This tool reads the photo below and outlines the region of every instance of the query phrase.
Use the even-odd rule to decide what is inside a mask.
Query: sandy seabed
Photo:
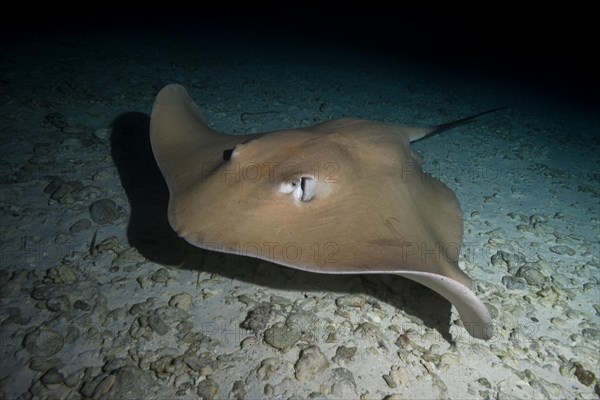
[[[172,399],[256,399],[427,399],[434,398],[531,399],[550,398],[593,399],[599,396],[600,313],[599,270],[600,167],[598,154],[599,116],[508,81],[481,75],[455,74],[410,63],[393,65],[347,53],[328,53],[313,49],[276,52],[268,48],[208,45],[182,37],[115,36],[95,37],[80,35],[16,41],[3,49],[0,65],[0,276],[0,399]],[[185,85],[212,126],[227,133],[241,134],[312,125],[335,117],[353,116],[389,123],[438,124],[501,105],[511,108],[413,145],[425,160],[425,169],[456,192],[464,212],[465,232],[460,266],[475,280],[475,291],[492,312],[495,336],[487,342],[469,337],[455,310],[436,294],[412,282],[395,277],[317,275],[280,267],[265,261],[196,249],[176,237],[166,220],[167,190],[153,159],[148,140],[148,116],[156,92],[171,81]]]

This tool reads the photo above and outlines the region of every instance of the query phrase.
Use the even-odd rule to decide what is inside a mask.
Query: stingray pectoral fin
[[[417,282],[433,290],[441,295],[449,301],[455,306],[459,313],[466,329],[473,337],[485,340],[491,339],[494,333],[492,320],[487,308],[479,298],[468,288],[462,284],[454,280],[444,276],[432,273],[416,271],[404,271],[397,274]]]

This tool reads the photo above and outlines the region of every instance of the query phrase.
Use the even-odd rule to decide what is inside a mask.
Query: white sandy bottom
[[[136,46],[109,44],[114,53],[109,63],[102,55],[107,43],[68,38],[55,48],[34,45],[14,52],[3,69],[1,152],[3,165],[0,191],[1,287],[0,398],[273,398],[389,399],[400,398],[597,398],[600,296],[598,286],[599,167],[590,133],[598,122],[503,84],[453,78],[407,66],[400,70],[379,68],[359,60],[341,65],[316,57],[304,65],[293,59],[215,53],[189,43],[140,41]],[[427,124],[444,122],[500,105],[511,105],[509,111],[416,144],[428,171],[456,191],[465,215],[465,236],[460,266],[476,281],[476,293],[490,308],[496,327],[495,337],[486,342],[469,337],[454,310],[438,296],[415,283],[395,277],[315,275],[253,259],[193,249],[166,232],[146,232],[132,247],[126,232],[133,210],[126,190],[136,186],[124,181],[123,164],[118,171],[110,150],[111,123],[127,111],[149,112],[156,90],[169,81],[185,84],[214,128],[235,134],[309,125],[339,116],[355,116],[392,123]],[[143,115],[125,115],[134,126],[143,126]],[[133,178],[145,175],[131,165],[124,170]],[[102,199],[113,200],[101,202],[92,219],[89,206]],[[164,228],[164,216],[156,216],[157,224]],[[157,211],[150,207],[149,222]]]

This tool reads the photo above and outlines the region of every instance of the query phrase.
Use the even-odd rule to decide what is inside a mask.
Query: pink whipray
[[[386,125],[359,119],[336,119],[310,127],[247,135],[228,135],[211,129],[183,86],[171,84],[162,89],[156,98],[152,112],[150,132],[153,152],[170,190],[168,215],[171,226],[185,240],[200,248],[260,258],[285,266],[315,273],[340,274],[395,274],[414,280],[442,295],[456,307],[469,333],[476,338],[489,339],[494,335],[489,311],[471,290],[471,280],[457,265],[463,238],[463,217],[456,195],[441,182],[423,172],[420,157],[410,149],[410,142],[470,122],[476,117],[494,110],[445,124],[425,127]]]

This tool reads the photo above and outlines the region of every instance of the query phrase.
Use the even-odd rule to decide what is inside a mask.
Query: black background
[[[3,2],[0,18],[3,41],[31,32],[39,33],[112,31],[193,29],[197,33],[209,36],[218,31],[219,40],[228,35],[232,37],[250,35],[258,40],[277,40],[281,43],[296,41],[304,44],[373,53],[392,59],[408,54],[431,64],[475,67],[527,80],[541,87],[548,86],[569,97],[595,101],[598,87],[598,22],[591,7],[580,3],[546,3],[527,1],[430,2],[416,1],[300,1],[256,2],[198,1],[192,2],[168,1],[161,2],[112,1],[51,2]]]

